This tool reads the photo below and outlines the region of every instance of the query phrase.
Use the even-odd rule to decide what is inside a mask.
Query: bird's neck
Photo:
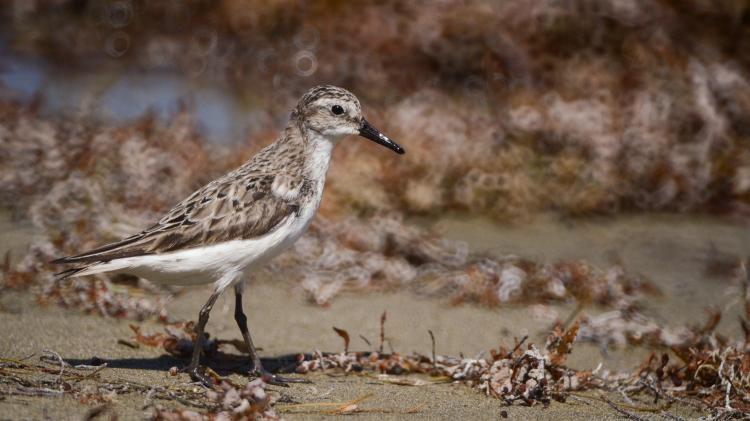
[[[324,180],[329,166],[333,148],[336,144],[338,139],[331,139],[314,130],[307,128],[300,124],[293,124],[288,128],[290,136],[286,136],[294,143],[294,147],[302,150],[302,170],[306,178],[314,180]]]
[[[329,167],[332,151],[335,145],[335,141],[328,139],[316,132],[311,132],[308,138],[307,151],[305,155],[305,170],[309,178],[316,180],[324,180],[326,176]]]

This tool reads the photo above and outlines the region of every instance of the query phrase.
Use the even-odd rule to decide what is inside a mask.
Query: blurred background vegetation
[[[19,119],[17,113],[50,123],[58,131],[61,117],[96,125],[170,125],[185,113],[184,128],[231,151],[230,156],[244,158],[274,138],[301,92],[319,83],[342,85],[360,96],[369,119],[409,149],[403,160],[355,141],[346,142],[337,153],[325,206],[325,212],[398,210],[411,214],[438,214],[448,210],[466,210],[505,220],[523,220],[535,212],[553,210],[568,214],[610,213],[637,210],[713,211],[748,214],[750,199],[750,4],[741,0],[709,1],[594,1],[590,0],[387,2],[221,0],[217,1],[19,1],[6,1],[0,11],[0,80],[6,121]],[[6,170],[54,159],[47,147],[30,161],[8,149],[6,139],[1,159]],[[6,173],[2,190],[7,201],[17,194],[17,184],[27,184]],[[31,190],[48,189],[54,184],[36,182]],[[75,141],[56,135],[68,150]],[[22,138],[24,128],[4,126]],[[200,184],[191,180],[178,195]],[[216,172],[242,161],[231,159]],[[35,177],[63,177],[65,171]]]

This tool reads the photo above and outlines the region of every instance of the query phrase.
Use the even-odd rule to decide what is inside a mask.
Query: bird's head
[[[322,85],[311,89],[303,95],[294,111],[295,116],[307,129],[318,133],[324,137],[335,141],[347,135],[359,135],[384,146],[400,154],[405,153],[404,149],[374,127],[363,117],[359,100],[351,93],[345,89],[329,85]]]

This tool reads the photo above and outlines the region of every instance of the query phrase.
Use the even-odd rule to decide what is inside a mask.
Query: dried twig
[[[334,326],[333,329],[339,336],[343,338],[344,342],[344,353],[348,353],[349,352],[349,348],[350,338],[348,333],[346,330],[338,328]]]
[[[436,343],[434,335],[432,331],[433,330],[428,330],[431,340],[432,362],[433,366],[433,370],[436,370]]]
[[[639,421],[650,421],[646,418],[640,417],[621,408],[605,396],[600,394],[600,399],[606,403],[617,412],[622,415],[628,419]]]
[[[84,421],[91,421],[104,414],[107,412],[113,410],[109,404],[104,404],[92,408],[87,411],[84,415],[82,419]],[[116,415],[111,418],[116,420]]]
[[[383,312],[380,319],[380,340],[379,351],[382,355],[383,351],[383,348],[385,340],[385,332],[384,328],[387,316],[387,315],[386,311],[383,311]]]
[[[745,259],[740,262],[739,275],[742,288],[745,313],[745,319],[750,322],[750,272],[748,269],[748,259]]]
[[[519,341],[518,341],[514,348],[506,355],[506,358],[511,358],[515,352],[516,353],[519,350],[523,343],[528,339],[528,335],[526,335]]]
[[[133,349],[137,349],[141,347],[140,346],[138,343],[123,339],[118,339],[117,342],[118,344],[126,346]]]
[[[320,413],[332,415],[342,415],[360,411],[357,404],[373,396],[373,394],[369,393],[347,402],[318,402],[294,404],[278,405],[276,407],[279,411],[288,412],[299,412],[295,410],[311,408],[312,410],[318,409]],[[335,409],[330,410],[322,408],[328,408],[330,407],[335,407]]]
[[[367,344],[370,349],[372,349],[372,345],[370,341],[364,336],[361,334],[358,336]]]
[[[686,421],[685,418],[679,416],[665,411],[663,411],[658,414],[666,418],[677,421]]]
[[[52,350],[46,349],[42,351],[47,354],[49,354],[56,358],[60,365],[60,372],[57,378],[56,382],[59,383],[61,380],[65,370],[66,363],[58,353]]]
[[[103,364],[99,366],[93,366],[95,367],[93,371],[90,373],[84,376],[83,379],[87,379],[92,377],[94,376],[104,369],[107,368],[108,364],[106,363]]]

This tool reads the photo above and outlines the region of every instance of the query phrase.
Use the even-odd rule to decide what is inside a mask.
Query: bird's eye
[[[342,106],[338,105],[334,105],[331,109],[332,113],[336,115],[340,115],[344,113],[344,110]]]

